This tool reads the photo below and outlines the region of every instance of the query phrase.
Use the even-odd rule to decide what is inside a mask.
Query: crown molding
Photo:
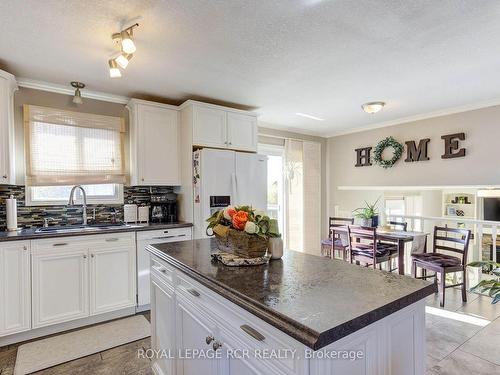
[[[323,136],[329,138],[376,129],[398,125],[402,125],[417,121],[450,115],[500,105],[500,98],[492,99],[467,105],[449,108],[412,116],[404,117],[393,120],[362,126],[358,128],[341,130],[326,134]]]
[[[42,81],[34,80],[28,78],[18,77],[17,80],[18,86],[33,89],[56,93],[61,94],[70,95],[74,95],[74,89],[70,87],[63,85],[55,84],[47,82]],[[91,90],[83,89],[81,94],[83,98],[85,98],[103,101],[121,104],[126,104],[129,102],[130,98],[123,96],[117,95],[96,91]]]

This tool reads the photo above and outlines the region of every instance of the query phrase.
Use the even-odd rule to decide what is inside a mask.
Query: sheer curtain
[[[26,169],[26,181],[28,186],[46,186],[63,185],[125,183],[125,176],[123,142],[125,129],[122,118],[67,111],[44,107],[24,105]]]
[[[289,249],[314,254],[320,254],[321,228],[321,144],[314,142],[286,139],[285,144],[285,232],[286,247]]]

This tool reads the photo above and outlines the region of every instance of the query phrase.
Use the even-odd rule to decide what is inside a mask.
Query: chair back
[[[441,227],[435,226],[434,229],[433,248],[433,252],[437,253],[439,249],[440,250],[457,253],[462,255],[462,265],[465,265],[467,261],[467,256],[470,239],[471,235],[471,231],[467,229],[462,229],[445,227]],[[458,244],[462,246],[456,247],[451,247],[450,244]],[[441,244],[444,242],[446,244]]]
[[[350,218],[334,217],[329,217],[329,228],[337,226],[350,225],[352,225],[354,222],[354,218]]]
[[[403,231],[407,231],[407,222],[400,222],[394,221],[390,221],[389,220],[388,225],[392,226],[396,229],[402,230]]]
[[[363,227],[359,226],[349,225],[348,230],[349,250],[351,253],[351,260],[352,258],[352,251],[356,248],[356,244],[360,242],[360,240],[366,240],[372,243],[373,249],[373,254],[375,258],[377,245],[376,242],[376,238],[377,236],[375,227]]]

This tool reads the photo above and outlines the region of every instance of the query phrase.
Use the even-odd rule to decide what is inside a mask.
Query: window
[[[26,171],[26,201],[28,205],[66,204],[72,185],[85,185],[89,203],[123,203],[123,184],[125,180],[124,155],[123,151],[124,125],[122,118],[67,111],[44,107],[24,105]]]
[[[45,186],[27,187],[26,194],[26,205],[31,206],[54,205],[67,205],[72,185],[67,185],[65,186]],[[99,184],[95,185],[82,185],[87,195],[87,204],[123,204],[123,185],[119,184]],[[76,203],[82,203],[82,196],[79,188],[76,192]]]

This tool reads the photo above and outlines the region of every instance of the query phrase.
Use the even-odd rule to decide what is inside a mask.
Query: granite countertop
[[[331,260],[286,249],[282,260],[274,260],[266,265],[246,267],[229,267],[211,260],[211,253],[217,251],[216,240],[208,239],[197,240],[149,245],[147,250],[204,285],[311,348],[317,350],[434,293],[436,286],[432,283],[400,275],[358,266],[339,260]]]
[[[38,233],[35,232],[36,228],[23,229],[16,231],[0,231],[0,242],[6,241],[25,240],[31,240],[45,238],[65,237],[74,236],[88,235],[105,234],[123,232],[132,232],[153,230],[170,229],[177,228],[192,227],[192,223],[182,222],[178,222],[174,223],[160,223],[138,224],[132,224],[122,227],[109,228],[92,231],[85,230],[62,233],[46,233],[48,232]]]

